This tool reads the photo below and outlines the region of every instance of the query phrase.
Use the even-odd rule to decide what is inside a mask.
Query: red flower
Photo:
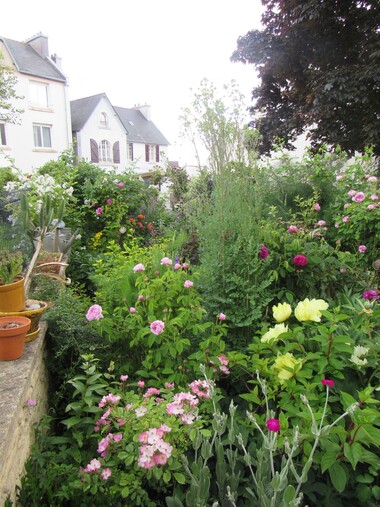
[[[137,222],[137,226],[140,228],[143,228],[144,227],[142,223],[141,222]]]
[[[131,218],[129,219],[130,223],[133,223],[131,224],[135,223],[135,219]]]
[[[140,220],[142,220],[146,217],[142,214],[138,214],[140,215],[137,215],[137,218]]]
[[[324,379],[320,382],[324,385],[326,385],[330,387],[333,387],[335,383],[333,380]]]
[[[302,255],[296,255],[293,259],[293,263],[295,266],[302,267],[306,266],[308,263],[306,256]]]
[[[147,223],[147,228],[149,231],[153,229],[153,226],[150,222],[148,225]]]
[[[266,425],[269,431],[276,432],[276,433],[280,431],[280,423],[278,419],[269,419],[266,423]]]

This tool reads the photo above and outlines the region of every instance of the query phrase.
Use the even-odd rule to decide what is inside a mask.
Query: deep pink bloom
[[[224,313],[220,313],[218,316],[218,319],[222,321],[226,320],[226,315]]]
[[[174,271],[175,270],[181,269],[181,264],[179,263],[175,263],[174,267]]]
[[[122,182],[118,182],[120,183],[117,183],[117,185],[119,188],[123,188],[125,185],[126,184]]]
[[[278,419],[269,419],[266,423],[266,425],[269,431],[277,433],[280,431],[280,423]]]
[[[356,195],[352,197],[352,200],[356,202],[362,202],[365,198],[365,194],[363,192],[360,192],[356,193]]]
[[[192,285],[194,285],[192,281],[188,280],[187,279],[184,283],[184,287],[186,288],[190,288],[194,286]]]
[[[113,200],[112,202],[112,199],[108,198],[110,199],[107,199],[107,204],[110,204],[108,205],[112,204]]]
[[[96,212],[96,215],[99,216],[103,213],[103,211],[102,207],[98,207],[95,212]]]
[[[99,305],[95,304],[90,307],[86,315],[86,319],[89,321],[96,320],[103,318],[102,311],[102,307]]]
[[[289,233],[297,233],[299,232],[299,228],[298,227],[294,225],[290,225],[289,229],[288,230]]]
[[[28,406],[33,407],[37,405],[37,401],[33,399],[28,399],[27,402]]]
[[[316,211],[320,211],[321,207],[320,207],[319,203],[316,203],[314,206],[314,210]]]
[[[361,253],[365,253],[367,249],[368,248],[364,245],[359,245],[358,250]]]
[[[262,244],[260,248],[259,254],[259,258],[262,259],[266,259],[269,255],[269,251],[265,244]]]
[[[161,334],[163,331],[165,326],[164,322],[160,320],[155,320],[157,321],[152,322],[150,326],[150,331],[156,335],[157,335]]]
[[[293,259],[293,264],[298,267],[303,267],[307,265],[308,263],[306,256],[302,255],[296,255]]]
[[[188,263],[184,262],[186,263],[183,263],[182,267],[184,268],[182,269],[187,269],[189,267]]]
[[[321,380],[321,382],[322,384],[327,386],[332,387],[336,384],[335,383],[333,380],[326,379],[325,379]]]
[[[380,297],[377,290],[366,290],[368,291],[364,291],[362,295],[363,298],[369,300],[367,301],[375,300],[379,300],[380,298]]]

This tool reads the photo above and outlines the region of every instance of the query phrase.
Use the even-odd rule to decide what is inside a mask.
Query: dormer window
[[[101,128],[108,128],[109,124],[108,123],[108,117],[106,113],[104,112],[103,111],[100,115],[100,120],[99,124]]]

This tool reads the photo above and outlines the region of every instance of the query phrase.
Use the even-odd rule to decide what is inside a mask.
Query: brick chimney
[[[39,32],[39,33],[33,36],[26,40],[27,43],[43,58],[45,58],[49,56],[48,44],[48,37],[42,34],[42,32]]]

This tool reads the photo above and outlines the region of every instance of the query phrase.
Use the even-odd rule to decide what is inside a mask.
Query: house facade
[[[77,156],[105,168],[115,167],[119,172],[131,167],[138,174],[147,179],[157,167],[163,167],[167,159],[169,142],[151,120],[151,108],[147,105],[126,108],[112,106],[105,93],[75,100],[70,102],[72,126],[72,136]]]
[[[0,37],[0,52],[3,58],[2,62],[12,70],[17,79],[15,87],[15,94],[19,97],[14,106],[23,111],[19,114],[18,123],[14,124],[0,121],[0,167],[10,166],[10,159],[13,159],[15,166],[24,172],[30,172],[35,168],[40,167],[50,160],[58,158],[61,152],[69,148],[72,142],[70,113],[67,77],[62,73],[60,59],[56,55],[49,57],[48,38],[40,33],[24,42],[20,42]]]

